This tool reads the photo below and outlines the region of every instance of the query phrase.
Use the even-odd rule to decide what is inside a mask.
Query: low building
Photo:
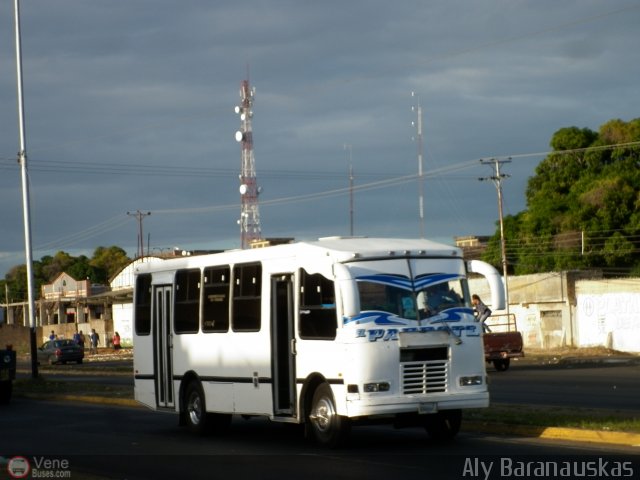
[[[116,331],[120,335],[122,347],[128,347],[133,345],[133,300],[134,274],[136,267],[142,263],[157,262],[165,261],[163,257],[157,257],[149,256],[136,259],[115,275],[110,281],[111,291],[113,322],[113,328],[111,335]]]
[[[482,255],[487,248],[491,236],[457,236],[459,237],[454,237],[455,245],[463,250],[463,255],[466,260],[481,259]]]
[[[38,301],[39,321],[42,326],[72,323],[84,323],[90,320],[103,318],[106,310],[105,305],[101,303],[89,302],[89,298],[103,293],[108,290],[108,286],[91,284],[89,280],[77,280],[68,274],[64,272],[57,276],[52,283],[41,286],[41,297]]]

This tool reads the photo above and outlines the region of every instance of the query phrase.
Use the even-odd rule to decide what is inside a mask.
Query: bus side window
[[[135,331],[137,335],[149,335],[151,330],[151,280],[152,278],[150,274],[141,274],[136,277],[135,304]]]
[[[199,311],[200,289],[200,282],[201,278],[199,269],[192,269],[188,270],[177,270],[175,278],[174,328],[176,333],[197,333],[199,329]]]
[[[227,332],[229,328],[229,306],[230,284],[230,266],[222,266],[220,267],[209,267],[204,269],[204,284],[202,318],[202,332]]]
[[[234,265],[233,273],[234,271],[232,327],[233,331],[259,331],[261,326],[261,281],[262,271],[261,264],[245,264],[243,265]]]
[[[335,339],[336,335],[337,325],[334,282],[319,274],[309,274],[301,268],[300,273],[300,293],[299,334],[302,339],[319,339],[328,340]]]

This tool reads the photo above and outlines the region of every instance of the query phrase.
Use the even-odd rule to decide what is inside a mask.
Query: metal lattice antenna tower
[[[240,90],[241,105],[235,107],[235,112],[240,116],[241,124],[240,130],[236,132],[235,138],[241,145],[241,171],[240,176],[241,214],[238,222],[240,226],[241,238],[241,248],[248,248],[253,242],[261,239],[261,231],[258,204],[258,196],[261,190],[257,185],[253,145],[251,119],[253,115],[252,106],[255,89],[250,88],[248,80],[242,80]]]

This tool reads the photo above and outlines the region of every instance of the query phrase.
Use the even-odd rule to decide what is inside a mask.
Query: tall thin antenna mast
[[[495,175],[488,177],[483,177],[479,178],[480,181],[491,180],[497,189],[498,199],[499,220],[501,241],[501,258],[503,269],[503,273],[505,293],[506,312],[509,316],[509,299],[508,278],[506,249],[506,244],[504,232],[503,211],[503,200],[501,183],[504,178],[508,178],[510,175],[500,173],[500,165],[506,163],[510,163],[512,159],[504,160],[494,159],[488,160],[480,160],[481,164],[489,165],[493,164],[495,171]]]
[[[14,6],[15,16],[16,69],[17,79],[18,112],[20,149],[18,153],[18,161],[21,166],[22,190],[25,246],[26,267],[27,273],[28,315],[30,330],[30,337],[32,376],[35,379],[38,375],[36,348],[36,331],[34,289],[34,280],[32,254],[31,225],[30,214],[30,200],[28,176],[26,146],[23,89],[21,44],[19,0],[15,0]]]
[[[241,214],[238,222],[240,226],[241,238],[241,248],[246,249],[254,242],[262,238],[258,205],[258,196],[261,191],[257,184],[253,146],[251,119],[253,115],[252,106],[255,89],[250,88],[249,80],[242,80],[240,90],[241,105],[235,107],[235,112],[240,115],[241,127],[235,134],[236,141],[241,142],[241,171],[240,176]]]
[[[423,134],[422,109],[419,96],[417,98],[418,102],[417,106],[412,107],[412,110],[417,112],[417,121],[411,123],[417,127],[417,145],[418,167],[419,197],[419,208],[420,230],[420,234],[422,238],[425,238],[425,227],[424,204],[424,188],[423,165]],[[416,97],[415,92],[412,92],[412,97]]]
[[[345,144],[344,148],[349,150],[349,207],[350,229],[350,236],[353,237],[354,235],[354,179],[352,157],[352,145]]]

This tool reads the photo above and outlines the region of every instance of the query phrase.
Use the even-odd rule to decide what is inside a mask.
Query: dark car
[[[37,351],[37,359],[40,364],[46,362],[52,365],[58,363],[64,364],[68,362],[74,362],[81,364],[84,357],[84,351],[82,347],[70,339],[62,339],[60,340],[51,340],[44,343]]]

